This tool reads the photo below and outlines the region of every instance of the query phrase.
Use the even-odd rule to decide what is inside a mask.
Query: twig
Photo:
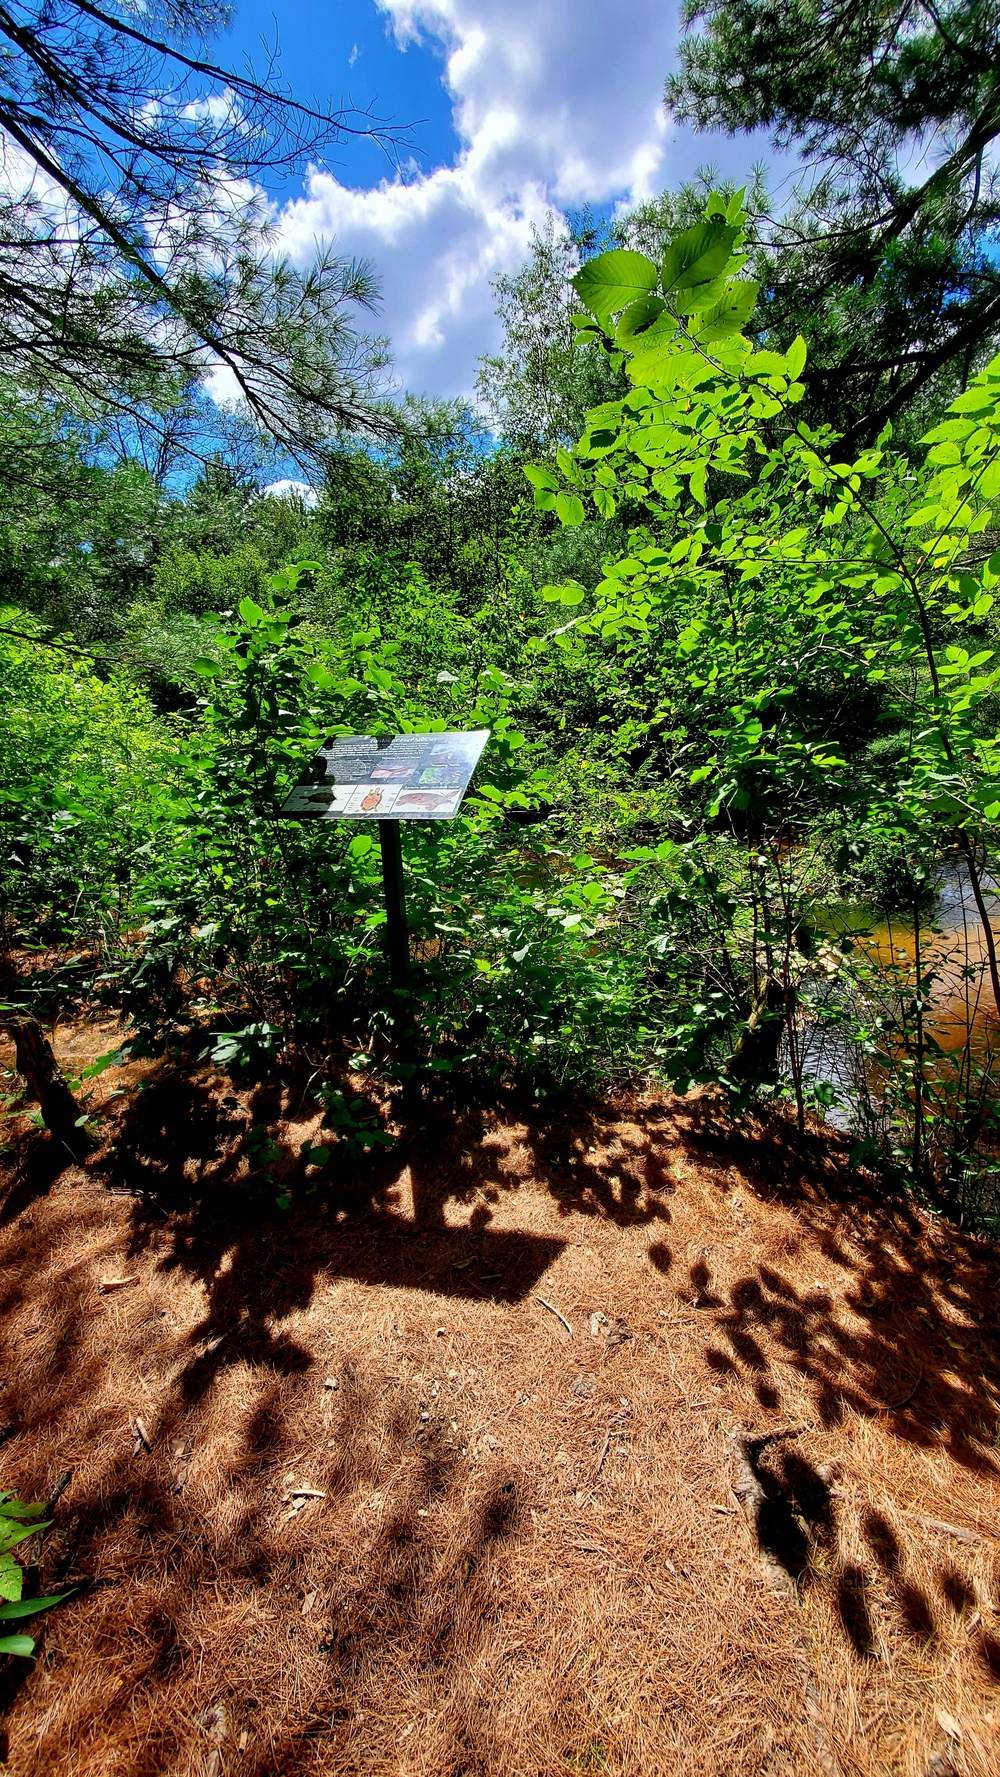
[[[57,1504],[72,1479],[73,1471],[69,1470],[62,1473],[45,1503],[44,1514],[44,1527],[38,1531],[35,1538],[26,1546],[33,1548],[34,1552],[28,1564],[36,1567],[41,1561],[42,1546],[51,1523]]]
[[[903,1510],[900,1514],[930,1530],[943,1534],[970,1545],[979,1545],[983,1539],[979,1533],[946,1521]]]
[[[562,1313],[550,1302],[545,1298],[540,1295],[536,1295],[536,1301],[547,1309],[562,1323],[570,1337],[574,1337],[571,1325]]]
[[[601,1474],[609,1451],[611,1439],[614,1434],[612,1429],[609,1429],[596,1467],[591,1482],[596,1483]]]
[[[51,1517],[62,1495],[71,1481],[73,1471],[68,1470],[61,1475],[47,1501],[45,1511],[47,1517]]]

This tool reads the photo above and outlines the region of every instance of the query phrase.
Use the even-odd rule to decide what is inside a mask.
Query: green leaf
[[[219,675],[222,670],[221,666],[217,661],[205,656],[199,656],[192,663],[194,671],[205,677],[214,677]]]
[[[723,340],[741,332],[754,312],[759,285],[750,281],[735,280],[728,287],[725,297],[698,316],[692,330],[698,339],[706,343]]]
[[[786,357],[788,375],[792,380],[796,380],[800,377],[806,362],[807,354],[807,348],[805,340],[799,334],[789,348]]]
[[[544,602],[572,606],[581,604],[585,596],[585,588],[574,582],[558,585],[547,585],[541,589],[541,596]]]
[[[238,608],[239,614],[245,624],[249,627],[256,627],[264,620],[264,610],[249,597],[244,597],[240,602]]]
[[[609,320],[612,315],[627,308],[633,301],[657,289],[657,270],[655,264],[644,255],[628,249],[620,249],[602,254],[586,262],[572,280],[575,289],[589,310],[602,322]]]
[[[524,475],[534,488],[557,491],[559,487],[559,481],[554,472],[546,466],[537,464],[527,464],[522,467]]]
[[[0,1654],[6,1654],[27,1657],[34,1652],[35,1642],[31,1637],[23,1635],[12,1635],[0,1638]]]
[[[129,1047],[123,1048],[119,1047],[108,1052],[100,1057],[93,1063],[81,1070],[80,1080],[88,1080],[98,1077],[111,1067],[126,1064],[130,1057]],[[38,1506],[38,1512],[44,1511],[44,1506]]]
[[[709,281],[720,275],[728,264],[739,230],[718,219],[699,224],[675,237],[668,247],[661,270],[662,288],[668,294],[673,290],[684,290]]]
[[[578,496],[561,493],[556,497],[555,508],[558,519],[565,526],[576,526],[584,522],[585,512],[582,502]]]
[[[23,1574],[21,1568],[10,1554],[0,1554],[0,1598],[8,1600],[16,1600],[20,1598],[23,1584]]]
[[[931,444],[948,441],[962,441],[969,437],[976,428],[977,421],[955,418],[944,421],[933,428],[921,438],[920,443]]]
[[[646,335],[664,315],[668,322],[667,335],[675,331],[676,324],[668,313],[664,301],[657,295],[648,295],[637,299],[628,305],[619,319],[615,334],[616,343],[626,349],[633,349],[637,338],[647,344]]]
[[[74,1588],[61,1594],[48,1596],[43,1598],[31,1598],[3,1604],[0,1608],[0,1622],[26,1618],[40,1613],[57,1605],[73,1594]]]
[[[564,447],[558,446],[556,454],[557,465],[564,477],[574,485],[578,485],[580,478],[579,467]]]
[[[599,484],[592,489],[592,496],[598,512],[601,518],[609,520],[614,517],[616,509],[616,501],[610,490]]]
[[[29,1524],[16,1530],[7,1528],[0,1531],[0,1548],[5,1552],[33,1535],[39,1530],[48,1527],[48,1520]]]

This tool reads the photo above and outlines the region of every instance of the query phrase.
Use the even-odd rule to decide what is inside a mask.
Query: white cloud
[[[713,156],[711,147],[670,141],[662,107],[662,84],[673,60],[677,13],[663,0],[633,0],[626,12],[601,0],[379,0],[401,45],[428,34],[443,43],[456,132],[462,145],[453,165],[359,190],[346,187],[325,169],[310,172],[303,195],[282,208],[280,243],[298,264],[308,262],[317,241],[334,239],[339,252],[371,259],[383,282],[381,325],[391,338],[399,378],[407,389],[447,396],[472,393],[476,358],[497,345],[490,278],[523,262],[534,225],[541,226],[548,212],[646,196]]]
[[[318,503],[319,496],[316,490],[306,481],[286,478],[271,483],[263,489],[263,495],[281,499],[300,500],[307,509],[313,509]]]

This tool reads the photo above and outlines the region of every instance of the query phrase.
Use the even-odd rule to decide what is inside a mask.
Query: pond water
[[[948,1095],[958,1082],[960,1057],[968,1050],[980,1063],[997,1050],[1000,1028],[989,975],[985,937],[965,871],[950,867],[940,874],[932,903],[921,911],[919,926],[903,912],[889,916],[874,907],[837,905],[823,910],[818,921],[828,938],[819,959],[827,962],[829,977],[817,996],[830,1007],[849,1005],[858,1025],[872,1029],[878,1018],[888,1021],[882,1047],[904,1059],[905,1043],[889,1033],[901,1024],[903,1012],[912,1033],[918,950],[924,985],[924,1034],[932,1042],[922,1070],[928,1078],[935,1076]],[[879,1097],[888,1079],[885,1063],[865,1062],[841,1023],[820,1016],[806,1019],[800,1040],[804,1076],[815,1083],[826,1082],[834,1088],[839,1102],[827,1112],[828,1120],[838,1127],[850,1127],[862,1084],[859,1068],[867,1078],[868,1091]],[[994,882],[982,882],[992,927],[1000,943],[1000,890]],[[849,946],[853,951],[849,968],[842,971],[839,964]]]
[[[918,932],[911,915],[900,913],[888,917],[878,910],[860,907],[833,910],[825,923],[835,941],[847,937],[881,966],[888,987],[903,995],[915,985],[918,943],[922,973],[929,978],[925,1030],[948,1053],[965,1047],[970,1040],[975,1050],[995,1046],[998,1021],[988,970],[985,938],[966,873],[951,867],[941,874],[932,906],[922,913]],[[1000,889],[984,879],[983,892],[991,917],[991,926],[1000,945]]]

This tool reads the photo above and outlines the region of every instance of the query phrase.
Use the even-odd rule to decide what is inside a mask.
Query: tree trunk
[[[74,1159],[81,1159],[93,1145],[80,1121],[81,1111],[60,1069],[50,1043],[37,1020],[27,1015],[5,1015],[1,1023],[14,1040],[17,1070],[26,1081],[28,1096],[38,1102],[45,1124],[55,1140],[63,1144]]]
[[[745,1026],[740,1035],[733,1053],[722,1070],[729,1078],[771,1084],[778,1080],[780,1048],[786,1027],[787,997],[781,983],[775,976],[768,974],[763,979]]]

